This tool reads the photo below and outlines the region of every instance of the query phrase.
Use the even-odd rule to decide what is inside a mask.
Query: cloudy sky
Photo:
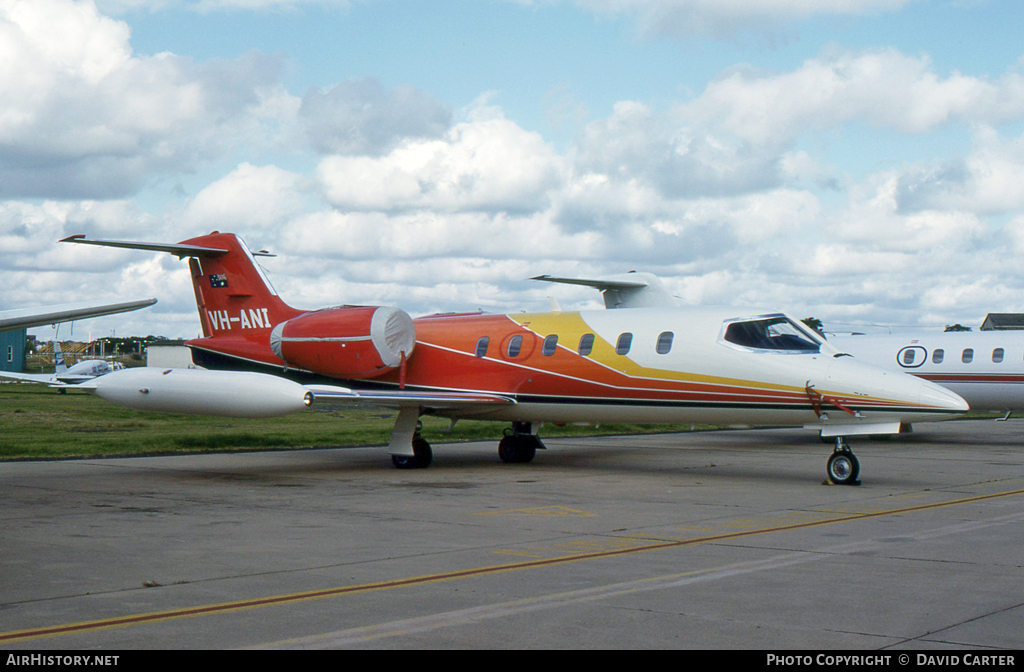
[[[565,310],[602,305],[593,290],[526,281],[542,273],[590,277],[641,269],[659,274],[683,304],[767,305],[827,324],[977,325],[987,312],[1024,311],[1024,55],[1019,0],[85,0],[0,0],[0,309],[92,299],[159,298],[153,309],[76,324],[75,337],[134,334],[192,338],[200,331],[185,263],[166,255],[55,243],[69,234],[171,243],[214,230],[238,232],[253,248],[275,252],[264,265],[285,300],[301,309],[348,303],[397,305],[410,312],[547,310],[553,295]]]

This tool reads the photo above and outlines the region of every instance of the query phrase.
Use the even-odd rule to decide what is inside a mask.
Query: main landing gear
[[[835,449],[827,462],[827,472],[829,480],[835,485],[860,485],[861,483],[858,479],[860,466],[858,460],[843,437],[835,437]]]
[[[392,458],[393,465],[399,469],[420,469],[428,467],[432,460],[432,450],[430,444],[420,436],[422,425],[419,420],[420,411],[419,407],[406,407],[400,409],[388,448]]]
[[[422,426],[419,420],[419,407],[408,407],[400,410],[388,447],[394,467],[401,469],[425,469],[432,463],[432,450],[430,444],[419,434]],[[505,436],[500,440],[498,452],[503,463],[527,463],[533,460],[536,450],[545,448],[530,422],[513,422],[512,427],[505,430]]]
[[[532,432],[532,423],[526,422],[513,422],[512,427],[504,430],[504,436],[499,443],[498,454],[503,463],[529,463],[534,457],[537,449],[544,449],[545,447],[537,435]]]
[[[399,469],[421,469],[426,468],[432,463],[432,449],[430,443],[421,437],[417,431],[412,440],[412,446],[414,455],[410,456],[404,455],[392,455],[392,461],[394,466]]]

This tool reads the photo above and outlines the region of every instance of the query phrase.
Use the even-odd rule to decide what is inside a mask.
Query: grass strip
[[[25,459],[55,459],[322,447],[374,446],[387,444],[397,413],[383,410],[316,408],[281,418],[243,419],[144,412],[121,408],[84,392],[69,391],[65,394],[46,386],[20,383],[0,383],[0,460]],[[508,422],[460,420],[449,433],[449,420],[424,416],[422,436],[433,443],[499,439]],[[541,437],[585,436],[690,431],[692,425],[603,424],[597,427],[544,424]],[[709,429],[708,425],[696,425],[694,429]]]

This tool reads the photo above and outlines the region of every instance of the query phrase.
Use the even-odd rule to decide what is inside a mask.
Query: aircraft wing
[[[101,304],[93,302],[88,302],[56,305],[37,308],[5,311],[0,312],[0,331],[6,331],[46,325],[137,310],[152,305],[158,301],[154,298],[149,299],[110,304]]]
[[[272,417],[297,412],[313,403],[370,406],[421,412],[452,410],[484,413],[516,402],[514,398],[498,394],[465,392],[393,390],[357,390],[331,385],[305,385],[280,377],[263,373],[196,369],[164,369],[156,367],[136,367],[114,371],[79,384],[66,387],[88,391],[115,404],[138,410],[233,417]]]
[[[54,374],[32,374],[0,371],[0,378],[5,378],[27,382],[46,384],[55,384],[59,382],[56,378]]]
[[[428,392],[401,390],[357,390],[325,385],[305,385],[314,396],[314,402],[333,402],[398,409],[418,406],[424,409],[445,410],[469,410],[475,407],[483,412],[491,407],[503,406],[518,403],[511,397],[497,394],[468,392]]]

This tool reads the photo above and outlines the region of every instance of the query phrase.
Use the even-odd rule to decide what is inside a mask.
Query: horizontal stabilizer
[[[611,289],[615,290],[645,288],[649,286],[647,282],[629,281],[618,281],[603,279],[589,279],[556,277],[548,275],[543,275],[530,278],[534,280],[557,283],[587,286],[593,287],[601,291]]]
[[[651,274],[630,272],[626,274],[594,279],[556,277],[548,275],[535,276],[532,280],[593,287],[603,293],[606,308],[612,309],[648,307],[674,307],[679,304],[667,290],[659,278]]]
[[[123,241],[87,239],[81,233],[58,241],[64,242],[120,248],[167,252],[176,255],[180,258],[189,257],[217,257],[226,254],[229,250],[223,249],[181,244],[171,244]]]

